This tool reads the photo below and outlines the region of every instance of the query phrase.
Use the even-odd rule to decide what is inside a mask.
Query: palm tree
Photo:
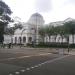
[[[54,35],[54,39],[56,43],[56,40],[59,30],[57,26],[55,27],[53,27],[52,30],[52,35]]]
[[[54,26],[50,25],[46,27],[46,34],[47,34],[49,38],[49,43],[50,41],[51,35],[53,35],[53,30],[54,32],[53,28],[54,30]]]
[[[66,37],[68,46],[68,53],[69,51],[69,45],[70,47],[69,40],[69,35],[72,34],[71,30],[72,32],[72,27],[70,22],[65,22],[67,23],[64,23],[63,27],[64,25],[64,36]]]
[[[75,28],[75,21],[72,21],[64,23],[64,25],[66,29],[66,33],[68,34],[72,34],[72,38],[73,42],[74,45],[74,40]]]
[[[61,43],[62,42],[63,43],[64,34],[65,34],[64,28],[63,24],[62,26],[58,26],[58,35],[59,33],[62,39]]]

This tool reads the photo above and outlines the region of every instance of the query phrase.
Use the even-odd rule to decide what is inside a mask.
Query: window
[[[19,37],[19,42],[21,45],[21,37]]]
[[[27,42],[26,41],[26,37],[23,37],[23,43]]]
[[[29,37],[28,41],[31,42],[32,42],[32,37]]]

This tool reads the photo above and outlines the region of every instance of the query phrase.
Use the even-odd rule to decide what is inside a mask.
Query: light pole
[[[36,15],[36,26],[35,33],[36,37],[35,38],[36,44],[38,44],[38,22],[37,24],[38,15]]]

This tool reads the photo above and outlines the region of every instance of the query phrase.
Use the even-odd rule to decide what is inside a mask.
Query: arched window
[[[21,45],[21,37],[19,37],[19,42]]]
[[[32,37],[29,37],[28,40],[30,42],[32,42]]]
[[[23,43],[27,42],[26,41],[26,37],[23,37]]]
[[[15,37],[15,45],[17,42],[17,37]]]

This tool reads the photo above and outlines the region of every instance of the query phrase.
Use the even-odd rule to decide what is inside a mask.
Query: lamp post
[[[36,42],[34,43],[38,44],[38,22],[37,24],[38,15],[36,15],[36,24],[35,35],[36,35],[35,40]]]

